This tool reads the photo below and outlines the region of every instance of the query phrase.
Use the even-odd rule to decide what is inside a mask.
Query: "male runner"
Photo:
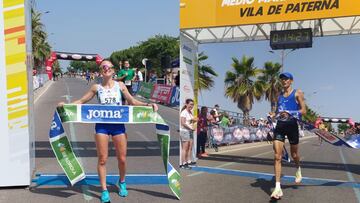
[[[132,95],[132,82],[134,81],[136,74],[135,76],[135,71],[131,68],[128,60],[125,60],[124,63],[125,66],[124,69],[121,69],[118,74],[118,79],[121,81],[123,81],[127,88],[130,94]]]
[[[303,92],[299,89],[292,89],[293,78],[292,74],[286,72],[279,75],[283,88],[282,92],[278,99],[276,115],[277,115],[277,123],[276,127],[274,131],[274,137],[273,148],[275,153],[274,160],[275,177],[276,183],[275,188],[270,198],[279,199],[283,196],[280,183],[281,173],[281,164],[282,154],[285,138],[287,136],[290,146],[291,155],[296,165],[297,169],[295,176],[295,183],[300,183],[302,179],[301,171],[300,166],[300,157],[298,152],[299,134],[298,128],[298,124],[297,120],[302,118],[300,116],[305,114],[306,110]]]

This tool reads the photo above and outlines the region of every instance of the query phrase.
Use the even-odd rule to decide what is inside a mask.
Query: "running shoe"
[[[283,195],[282,189],[280,188],[275,188],[271,195],[271,198],[274,199],[278,200],[281,199],[281,198]]]
[[[187,164],[191,167],[192,166],[196,166],[196,162],[191,162]]]
[[[297,184],[301,183],[302,179],[301,169],[300,168],[296,171],[295,178],[295,183]]]
[[[118,193],[121,197],[125,197],[128,196],[128,192],[126,186],[126,182],[120,182],[120,179],[117,184],[118,188],[119,188],[119,192]]]
[[[110,201],[110,196],[108,190],[103,190],[101,196],[101,202],[104,203],[109,203]]]
[[[179,168],[184,169],[188,169],[186,170],[191,169],[188,164],[184,164],[179,166],[181,167]]]

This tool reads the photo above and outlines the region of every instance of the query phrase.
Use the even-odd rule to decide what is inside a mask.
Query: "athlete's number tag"
[[[126,80],[125,83],[125,85],[130,86],[131,84],[131,80]]]
[[[106,98],[105,99],[105,104],[112,104],[116,103],[116,99],[117,98],[113,97],[108,98],[110,97]]]

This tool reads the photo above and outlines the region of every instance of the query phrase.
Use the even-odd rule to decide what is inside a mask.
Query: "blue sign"
[[[180,104],[180,88],[177,86],[175,86],[172,88],[170,100],[170,105],[173,106],[179,106]]]
[[[129,122],[129,107],[125,106],[106,106],[108,105],[98,106],[82,105],[81,108],[81,121],[86,122],[90,122],[94,123],[99,122],[105,122],[109,123],[114,122],[119,123],[124,122]]]
[[[176,59],[172,61],[171,64],[171,68],[178,68],[180,64],[179,59]]]
[[[64,133],[64,131],[59,115],[56,110],[51,125],[49,134],[50,138],[51,138],[55,137]]]

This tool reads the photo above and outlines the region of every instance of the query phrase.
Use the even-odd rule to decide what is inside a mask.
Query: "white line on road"
[[[354,182],[355,182],[355,180],[353,176],[349,171],[349,169],[347,165],[347,162],[343,154],[342,150],[341,146],[339,150],[341,159],[345,167],[347,176],[348,176],[349,181]],[[354,192],[357,199],[359,203],[360,203],[360,190],[357,188],[353,187]]]
[[[37,97],[34,102],[35,104],[41,96],[46,92],[53,83],[52,81],[48,81],[51,83],[48,85],[47,86],[43,92],[39,95]]]
[[[70,137],[70,141],[72,141],[75,148],[78,148],[77,144],[77,140],[75,131],[74,127],[74,123],[69,123]],[[81,188],[85,201],[91,201],[93,198],[90,193],[89,190],[89,186],[87,185],[82,185]],[[67,92],[66,99],[69,104],[71,101],[71,97],[69,87],[67,83],[65,82],[66,90]],[[77,157],[77,158],[82,166],[84,165],[81,158],[79,157]]]
[[[230,162],[223,164],[222,164],[214,167],[217,168],[221,168],[227,166],[233,165],[236,164],[240,164],[236,162]],[[271,149],[270,151],[268,151],[261,153],[251,156],[249,157],[254,158],[259,157],[273,152]],[[246,148],[242,148],[235,151],[237,151],[245,149],[248,149],[261,146],[262,147],[267,145],[255,145],[257,146],[253,146]],[[204,172],[199,171],[201,172],[197,172],[187,175],[190,176],[194,176],[204,173]],[[300,144],[304,144],[310,142],[308,141],[303,141],[305,142],[301,142]],[[230,151],[229,149],[228,151]],[[219,154],[218,152],[217,154]]]

